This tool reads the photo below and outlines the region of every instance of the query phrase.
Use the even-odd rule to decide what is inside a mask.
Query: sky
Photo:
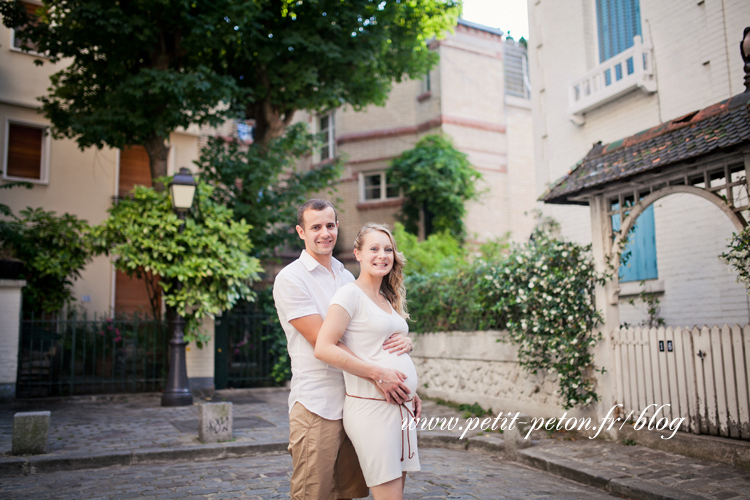
[[[527,0],[463,0],[463,18],[468,21],[485,25],[494,28],[499,28],[517,40],[523,36],[528,40],[528,27]]]

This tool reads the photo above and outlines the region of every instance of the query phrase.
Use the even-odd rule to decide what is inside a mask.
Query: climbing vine
[[[420,221],[423,217],[426,236],[446,231],[460,241],[465,237],[464,217],[466,213],[465,203],[478,198],[481,193],[477,188],[478,182],[483,177],[472,168],[466,154],[456,149],[444,135],[428,135],[419,140],[414,148],[406,151],[393,161],[387,174],[388,181],[403,192],[404,199],[400,216],[407,231],[413,234],[418,234]]]

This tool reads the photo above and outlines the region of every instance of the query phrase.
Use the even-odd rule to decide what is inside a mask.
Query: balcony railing
[[[653,71],[652,48],[650,42],[643,42],[641,36],[636,36],[632,47],[603,62],[598,66],[570,84],[570,107],[571,119],[581,126],[584,122],[584,114],[638,88],[650,93],[657,92],[656,82]]]

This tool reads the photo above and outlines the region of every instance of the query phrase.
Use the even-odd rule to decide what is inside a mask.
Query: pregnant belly
[[[392,354],[387,356],[382,365],[383,366],[397,370],[408,376],[404,383],[413,395],[416,392],[418,384],[418,378],[415,366],[412,360],[408,354],[404,354],[397,356]]]

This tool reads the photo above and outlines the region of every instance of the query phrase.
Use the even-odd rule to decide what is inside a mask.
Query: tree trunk
[[[156,179],[167,175],[167,160],[169,148],[166,144],[166,138],[162,136],[154,136],[145,140],[143,145],[148,155],[151,175],[154,189],[159,192],[163,191],[164,187],[161,183],[154,182]]]
[[[284,132],[287,126],[291,123],[295,110],[281,110],[266,100],[258,102],[255,102],[248,105],[246,111],[247,117],[255,120],[253,135],[254,143],[262,147],[266,147],[270,141],[281,136]]]

